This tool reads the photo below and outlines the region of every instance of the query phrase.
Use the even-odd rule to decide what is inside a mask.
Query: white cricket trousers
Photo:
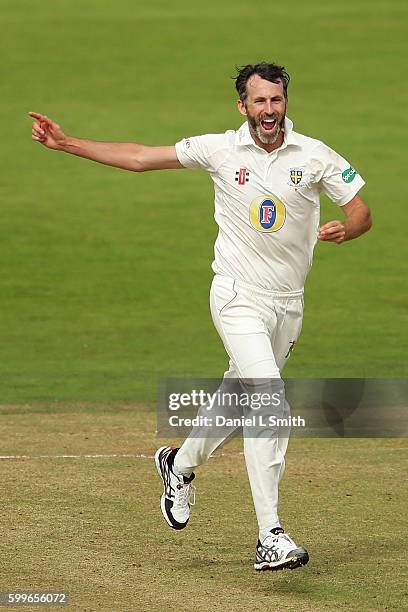
[[[280,372],[300,334],[303,314],[303,291],[285,293],[263,290],[221,275],[216,275],[213,281],[210,294],[210,304],[213,321],[230,359],[229,370],[225,372],[223,384],[228,385],[228,379],[280,379]],[[278,511],[278,486],[285,467],[285,455],[288,443],[288,431],[285,436],[254,437],[244,426],[243,431],[245,460],[256,514],[260,529],[269,529],[279,524]],[[189,473],[208,460],[212,452],[229,437],[235,428],[219,430],[221,435],[213,434],[209,438],[201,428],[194,428],[177,453],[176,464],[181,473]],[[206,407],[202,406],[198,412],[204,414]]]

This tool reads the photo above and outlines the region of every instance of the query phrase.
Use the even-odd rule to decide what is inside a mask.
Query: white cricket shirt
[[[347,161],[321,141],[296,133],[290,120],[285,118],[284,143],[280,148],[268,153],[254,142],[246,121],[238,131],[230,130],[222,134],[211,134],[185,138],[175,145],[178,158],[182,166],[207,170],[211,175],[215,189],[215,219],[220,229],[215,244],[215,257],[212,267],[215,272],[268,290],[295,291],[303,289],[306,277],[312,263],[313,250],[317,240],[320,214],[320,191],[325,192],[333,202],[340,206],[350,201],[365,183]]]

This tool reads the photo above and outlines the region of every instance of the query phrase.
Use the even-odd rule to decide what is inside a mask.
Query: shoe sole
[[[167,515],[165,504],[166,500],[165,491],[164,491],[161,497],[160,502],[160,506],[162,514],[164,518],[167,523],[172,529],[179,530],[184,529],[187,525],[188,521],[182,526],[175,526],[170,520]],[[158,449],[155,454],[155,463],[157,471],[161,479],[164,487],[165,486],[163,474],[160,461],[160,455],[162,451],[168,448],[167,446],[163,446]]]
[[[258,571],[277,571],[285,569],[289,569],[292,570],[307,564],[309,560],[309,554],[305,551],[300,553],[295,556],[288,559],[282,563],[278,564],[271,564],[266,562],[254,564],[254,569]]]

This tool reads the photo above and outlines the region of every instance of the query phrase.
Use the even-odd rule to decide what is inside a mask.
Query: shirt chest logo
[[[292,184],[296,186],[300,184],[303,178],[303,168],[291,168],[289,172],[290,179],[291,183]]]
[[[279,231],[285,223],[286,217],[286,208],[282,201],[274,195],[270,194],[255,198],[250,205],[249,212],[249,217],[251,225],[260,232],[266,233]]]
[[[249,183],[249,171],[245,168],[241,168],[235,172],[235,181],[240,185],[245,185],[248,181]]]

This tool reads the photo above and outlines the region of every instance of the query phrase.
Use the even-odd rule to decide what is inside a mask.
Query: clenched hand
[[[334,220],[327,223],[320,227],[318,235],[318,240],[333,242],[339,244],[345,240],[346,235],[346,231],[345,224],[337,220]]]

